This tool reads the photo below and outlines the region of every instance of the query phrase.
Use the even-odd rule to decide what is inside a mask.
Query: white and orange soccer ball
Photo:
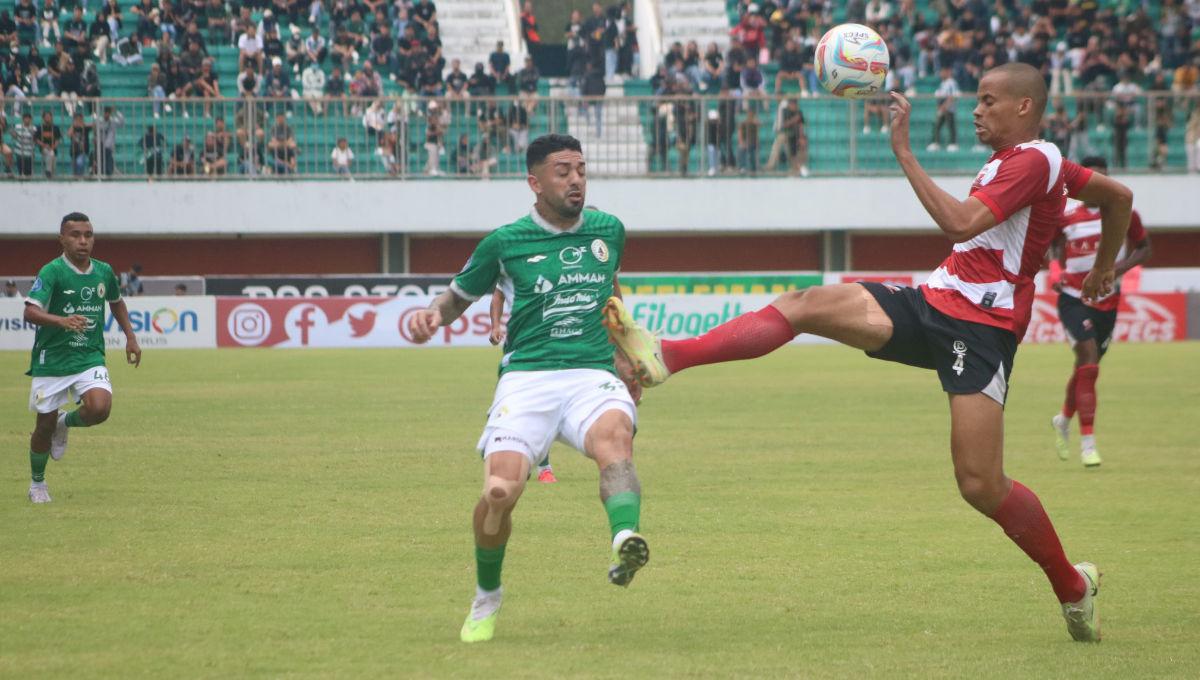
[[[824,89],[836,96],[850,98],[864,98],[883,91],[890,61],[889,51],[883,39],[872,29],[862,24],[840,24],[826,32],[818,44],[815,53],[815,64],[818,79]]]

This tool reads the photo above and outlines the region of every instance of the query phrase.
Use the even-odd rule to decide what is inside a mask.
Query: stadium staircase
[[[504,40],[506,49],[513,58],[512,71],[517,71],[522,66],[515,53],[521,46],[510,44],[509,14],[505,7],[506,0],[438,0],[436,4],[443,50],[448,62],[454,58],[460,58],[464,72],[470,74],[475,63],[487,65],[488,57],[494,51],[497,40]]]
[[[562,107],[565,111],[568,133],[580,140],[587,162],[589,173],[617,175],[643,175],[647,173],[646,135],[636,106],[628,104],[606,104],[602,109],[602,135],[596,135],[593,112],[567,103]],[[626,92],[621,84],[611,83],[607,85],[606,98],[623,97]],[[566,97],[569,93],[565,86],[557,85],[550,88],[550,95]]]
[[[711,42],[717,43],[723,51],[729,46],[729,27],[724,0],[659,0],[664,49],[669,49],[670,45],[676,42],[686,44],[693,40],[697,42],[703,52]]]

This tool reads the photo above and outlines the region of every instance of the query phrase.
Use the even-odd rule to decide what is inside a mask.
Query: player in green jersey
[[[650,557],[646,541],[637,532],[640,516],[640,485],[631,459],[637,394],[617,377],[613,351],[601,322],[601,310],[608,296],[620,294],[617,279],[625,239],[624,226],[617,218],[599,211],[585,210],[586,168],[579,141],[566,135],[547,135],[534,140],[527,149],[528,184],[537,197],[531,213],[490,233],[480,242],[464,268],[429,308],[410,316],[408,331],[416,342],[426,342],[440,327],[452,323],[473,303],[499,286],[512,305],[495,395],[478,448],[485,462],[485,486],[473,516],[477,573],[477,593],[459,636],[465,643],[492,639],[501,600],[500,574],[505,547],[512,530],[511,514],[531,471],[557,438],[595,461],[600,469],[600,496],[610,521],[612,556],[607,578],[615,585],[626,586]]]
[[[104,306],[106,301],[126,338],[126,359],[135,366],[140,365],[141,351],[129,320],[127,307],[121,298],[118,280],[110,265],[90,257],[95,242],[93,228],[87,215],[73,211],[61,220],[59,238],[64,254],[42,267],[25,301],[24,319],[38,326],[28,375],[33,376],[29,407],[38,414],[30,443],[31,483],[28,494],[33,503],[51,502],[44,476],[48,458],[61,459],[66,451],[68,428],[96,426],[108,419],[112,401],[112,389],[105,363]],[[73,401],[81,404],[81,408],[68,413],[59,409]]]

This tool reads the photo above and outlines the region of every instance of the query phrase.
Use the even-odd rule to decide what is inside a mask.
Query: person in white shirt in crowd
[[[314,115],[324,115],[324,105],[320,100],[324,95],[324,90],[326,82],[326,76],[319,63],[313,61],[308,64],[302,75],[302,89],[303,97],[308,101],[309,107]]]
[[[348,140],[344,137],[340,137],[331,153],[331,158],[333,167],[336,174],[348,177],[351,175],[351,165],[355,157],[353,150],[348,146]]]
[[[933,137],[927,148],[928,151],[938,151],[941,147],[941,132],[943,125],[949,125],[949,143],[946,149],[951,152],[958,151],[956,124],[956,118],[957,98],[961,95],[961,91],[949,68],[941,68],[941,75],[942,80],[934,94],[937,98],[937,112],[933,129]]]

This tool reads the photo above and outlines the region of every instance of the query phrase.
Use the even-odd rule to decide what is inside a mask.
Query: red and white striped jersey
[[[1034,277],[1040,268],[1050,245],[1061,229],[1066,196],[1077,194],[1091,177],[1091,171],[1063,158],[1055,144],[1036,139],[994,153],[976,177],[970,192],[991,210],[997,222],[994,226],[966,242],[955,244],[951,254],[920,288],[930,305],[952,318],[994,326],[1011,331],[1018,339],[1022,338],[1029,323],[1034,295]]]
[[[1081,287],[1086,276],[1093,266],[1101,236],[1101,215],[1098,209],[1079,204],[1068,208],[1062,230],[1064,238],[1062,292],[1077,298],[1081,298]],[[1118,262],[1125,257],[1127,244],[1136,244],[1146,238],[1146,232],[1139,215],[1135,209],[1131,214],[1126,243],[1122,246],[1116,258]],[[1114,284],[1113,293],[1088,305],[1106,311],[1116,309],[1119,304],[1119,289],[1120,283],[1119,278]]]

